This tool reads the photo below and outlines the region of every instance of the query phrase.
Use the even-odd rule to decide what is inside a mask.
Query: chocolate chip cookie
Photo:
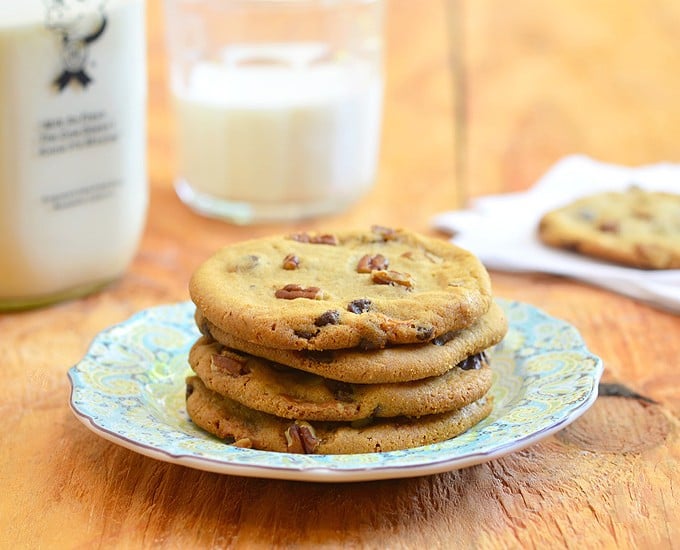
[[[484,419],[492,411],[492,399],[486,396],[458,410],[416,418],[404,417],[377,419],[367,423],[331,422],[321,422],[285,419],[251,409],[208,389],[198,377],[189,377],[187,381],[187,409],[192,419],[198,426],[224,440],[237,446],[270,451],[313,454],[342,454],[380,452],[410,448],[442,441],[458,435]]]
[[[538,235],[545,244],[579,253],[607,261],[643,269],[680,269],[680,195],[646,191],[633,186],[623,192],[610,192],[587,196],[544,215],[539,224]]]
[[[491,387],[492,373],[483,353],[470,357],[441,375],[411,382],[384,384],[350,384],[327,379],[250,355],[228,349],[204,336],[193,347],[189,356],[190,365],[206,386],[211,390],[250,408],[288,419],[338,421],[352,421],[364,419],[403,416],[416,417],[459,409],[483,397]]]
[[[197,310],[196,322],[202,332],[227,347],[326,378],[349,383],[366,384],[406,382],[443,374],[462,361],[489,348],[502,340],[508,328],[508,323],[501,308],[494,301],[486,313],[468,328],[446,333],[425,343],[392,346],[381,349],[365,351],[356,348],[318,351],[277,349],[254,344],[227,333],[211,323]]]
[[[202,315],[219,329],[242,340],[265,347],[292,350],[326,350],[344,348],[380,349],[389,344],[403,344],[428,342],[446,333],[467,328],[489,309],[491,302],[491,288],[488,274],[479,260],[472,254],[442,239],[429,238],[403,230],[374,227],[367,231],[320,234],[301,233],[247,241],[226,247],[207,260],[195,271],[190,283],[190,295]]]

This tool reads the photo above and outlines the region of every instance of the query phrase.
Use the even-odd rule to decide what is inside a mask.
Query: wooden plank
[[[669,138],[680,125],[680,73],[675,69],[680,61],[680,4],[668,1],[604,0],[593,2],[582,0],[562,0],[554,2],[520,0],[502,8],[492,0],[464,1],[468,121],[467,180],[473,193],[482,194],[528,187],[556,161],[566,154],[583,153],[604,161],[632,165],[680,159],[680,149],[676,141]]]

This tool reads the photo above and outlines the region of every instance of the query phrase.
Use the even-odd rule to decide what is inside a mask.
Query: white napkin
[[[680,270],[662,270],[652,271],[623,267],[547,247],[540,242],[536,235],[537,225],[543,213],[584,195],[611,190],[622,190],[633,184],[644,189],[680,193],[680,166],[666,163],[633,168],[602,163],[584,156],[569,156],[558,162],[527,192],[482,197],[473,201],[471,210],[445,212],[435,217],[433,223],[436,228],[453,234],[452,241],[476,254],[488,268],[516,272],[542,272],[571,277],[641,300],[660,308],[680,313]]]

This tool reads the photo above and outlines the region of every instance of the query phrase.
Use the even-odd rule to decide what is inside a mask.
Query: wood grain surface
[[[125,276],[99,294],[35,311],[0,315],[0,364],[6,374],[0,408],[0,548],[199,548],[300,547],[448,548],[680,548],[680,318],[606,291],[555,276],[491,273],[496,295],[529,302],[577,326],[590,348],[606,363],[603,394],[582,418],[558,434],[504,458],[456,472],[411,479],[350,484],[318,484],[250,479],[207,473],[148,459],[97,437],[76,420],[68,408],[69,387],[66,374],[99,331],[148,306],[187,299],[187,283],[192,270],[219,246],[248,237],[301,228],[331,228],[372,224],[399,225],[430,233],[432,215],[458,206],[465,197],[527,188],[562,155],[581,152],[607,161],[625,164],[680,160],[680,4],[671,0],[521,0],[503,4],[490,0],[388,0],[387,5],[387,79],[383,143],[376,189],[347,213],[297,224],[238,227],[199,217],[180,204],[172,188],[174,165],[173,125],[168,98],[160,0],[149,0],[149,159],[151,198],[148,223],[138,254]]]

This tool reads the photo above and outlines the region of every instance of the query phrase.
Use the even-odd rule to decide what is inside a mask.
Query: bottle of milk
[[[144,225],[148,196],[146,176],[145,124],[146,84],[144,0],[0,0],[0,310],[27,308],[85,294],[102,287],[122,274],[134,256]]]

